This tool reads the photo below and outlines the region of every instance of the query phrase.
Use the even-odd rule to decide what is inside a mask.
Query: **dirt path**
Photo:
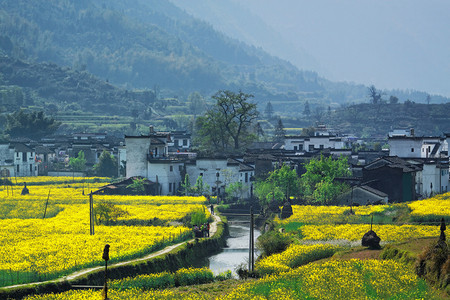
[[[2,287],[0,289],[9,289],[26,286],[43,284],[45,283],[69,281],[85,275],[98,270],[103,270],[105,266],[99,266],[81,270],[60,278],[52,280],[46,281],[29,283],[10,286]],[[195,241],[193,239],[186,241],[169,246],[168,246],[163,249],[153,253],[147,255],[141,258],[115,263],[107,266],[110,267],[121,266],[147,260],[167,253],[177,248],[186,243]],[[210,225],[210,236],[213,237],[217,231],[217,225],[221,220],[220,216],[215,215],[210,215],[215,219]]]

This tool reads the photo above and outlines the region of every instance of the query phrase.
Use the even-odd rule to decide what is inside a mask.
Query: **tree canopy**
[[[347,184],[335,181],[335,178],[340,177],[346,177],[350,176],[350,171],[347,158],[342,156],[338,159],[334,159],[330,156],[327,158],[322,155],[320,159],[314,158],[310,160],[310,162],[305,165],[306,171],[301,177],[301,184],[303,196],[310,201],[325,204],[332,204],[336,197],[349,188]]]
[[[8,134],[13,137],[25,137],[33,139],[38,139],[44,136],[49,135],[53,133],[59,128],[60,122],[58,122],[54,119],[50,117],[45,116],[44,112],[42,111],[27,112],[23,110],[19,110],[7,116],[7,120],[6,127],[4,131],[7,135]]]
[[[250,94],[246,94],[241,91],[238,93],[226,90],[220,90],[212,98],[217,101],[207,112],[205,116],[197,119],[196,126],[196,140],[200,149],[210,153],[218,152],[233,153],[242,151],[252,141],[256,139],[255,135],[252,131],[254,127],[252,125],[258,115],[256,108],[256,104],[248,102],[254,96]]]
[[[81,172],[85,171],[86,165],[86,161],[84,152],[81,149],[78,153],[77,157],[71,157],[69,160],[69,164],[73,171],[81,171]]]
[[[117,162],[114,156],[105,150],[104,150],[101,155],[100,155],[98,164],[94,165],[94,170],[97,176],[106,177],[116,177],[118,173],[118,169]]]
[[[257,181],[255,189],[255,193],[258,197],[262,206],[266,208],[273,199],[276,202],[281,205],[286,199],[290,199],[291,196],[298,196],[300,193],[300,179],[297,174],[295,170],[290,167],[286,165],[282,165],[281,168],[277,169],[269,173],[268,179]]]
[[[284,142],[285,138],[286,132],[284,128],[283,122],[282,122],[281,118],[278,118],[277,126],[276,127],[274,133],[274,141],[280,143]]]

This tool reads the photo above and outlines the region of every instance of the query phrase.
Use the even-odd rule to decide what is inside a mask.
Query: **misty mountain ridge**
[[[306,100],[313,105],[334,107],[346,103],[359,103],[367,101],[367,87],[363,85],[332,82],[320,77],[316,72],[300,70],[288,62],[267,53],[260,48],[248,45],[215,30],[208,23],[198,20],[168,1],[144,0],[126,1],[110,0],[93,1],[89,0],[73,1],[56,0],[49,2],[0,0],[0,32],[1,50],[4,55],[26,61],[51,62],[61,66],[67,66],[79,71],[87,71],[104,80],[126,89],[160,90],[163,96],[185,97],[194,90],[208,96],[220,89],[242,90],[255,95],[255,100],[264,104],[271,100],[280,112],[292,113],[292,107],[301,107]],[[386,96],[395,95],[402,101],[409,100],[419,102],[425,102],[427,92],[399,91],[385,91]],[[432,95],[433,103],[447,102],[447,98]]]

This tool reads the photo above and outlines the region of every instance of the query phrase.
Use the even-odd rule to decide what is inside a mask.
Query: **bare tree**
[[[374,85],[371,85],[368,89],[368,94],[370,98],[370,100],[372,104],[376,104],[380,103],[382,99],[381,98],[381,93],[376,89]]]

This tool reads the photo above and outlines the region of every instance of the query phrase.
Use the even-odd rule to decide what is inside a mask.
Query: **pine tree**
[[[309,103],[307,100],[305,103],[303,114],[308,117],[309,117],[311,113]]]
[[[273,116],[274,110],[272,105],[270,101],[269,101],[266,106],[265,109],[264,114],[265,112],[266,119],[270,120]]]
[[[284,142],[285,137],[286,133],[284,129],[284,127],[281,118],[278,119],[277,127],[275,128],[274,137],[274,141],[279,143]]]

